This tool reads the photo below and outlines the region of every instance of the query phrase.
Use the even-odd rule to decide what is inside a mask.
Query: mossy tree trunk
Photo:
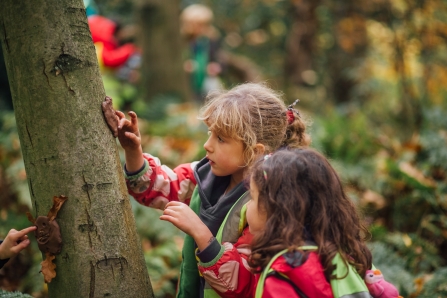
[[[49,285],[49,297],[152,297],[153,293],[139,242],[122,172],[116,143],[103,118],[101,104],[105,95],[82,0],[40,0],[30,1],[2,0],[0,10],[0,35],[11,88],[20,141],[34,210],[34,216],[47,215],[52,205],[53,196],[65,195],[69,198],[57,215],[63,240],[62,252],[55,259],[57,275]]]
[[[143,49],[142,60],[142,77],[141,81],[144,95],[147,102],[151,101],[158,97],[175,97],[185,101],[189,98],[191,92],[188,85],[187,76],[183,69],[182,52],[182,44],[180,36],[179,13],[180,15],[180,4],[178,0],[137,0],[137,13],[141,30],[139,37],[139,42]]]

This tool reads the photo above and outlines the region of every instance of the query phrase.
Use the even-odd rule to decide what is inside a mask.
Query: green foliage
[[[424,111],[424,119],[426,119],[423,124],[423,132],[421,135],[421,144],[423,149],[420,154],[418,162],[420,162],[425,171],[440,169],[439,171],[447,172],[447,150],[446,146],[447,138],[447,119],[445,110],[437,108],[433,108]],[[435,179],[440,180],[442,179],[442,173],[436,173]],[[435,169],[430,169],[431,165]]]
[[[434,271],[432,276],[428,278],[428,281],[424,284],[422,292],[417,296],[422,298],[441,297],[447,297],[447,278],[446,280],[447,272],[447,267],[443,267],[438,269]]]
[[[11,163],[21,158],[20,149],[20,145],[18,137],[14,114],[11,110],[10,112],[0,112],[0,145],[1,143],[0,152],[0,164],[5,168],[9,167]]]
[[[184,234],[173,225],[171,223],[159,220],[162,213],[160,210],[149,208],[138,203],[131,197],[132,210],[136,219],[136,225],[140,236],[143,237],[151,242],[154,247],[160,244],[168,241],[172,241],[177,237],[183,238]]]
[[[316,118],[312,126],[312,136],[314,140],[314,145],[324,152],[330,158],[340,160],[349,164],[357,163],[362,158],[368,159],[378,151],[378,146],[373,126],[368,121],[364,114],[358,112],[354,113],[345,113],[328,108],[320,117]]]
[[[133,209],[136,221],[137,231],[141,238],[143,245],[144,255],[154,293],[156,297],[174,297],[181,263],[181,248],[183,244],[183,240],[184,234],[169,222],[165,222],[158,219],[162,211],[150,208],[140,205],[133,199],[131,199]]]
[[[438,250],[434,244],[432,243],[414,233],[409,234],[393,233],[387,235],[383,242],[387,243],[396,250],[399,255],[405,259],[405,268],[415,274],[426,272],[430,272],[437,268],[442,264],[442,260],[438,254]]]
[[[131,110],[133,109],[133,103],[139,100],[139,96],[138,89],[133,85],[127,82],[122,81],[118,80],[114,74],[105,72],[102,77],[105,91],[108,96],[112,98],[114,108],[118,109],[123,109],[123,108]]]
[[[155,296],[158,297],[174,297],[175,295],[181,261],[180,255],[181,252],[174,242],[170,241],[166,241],[153,249],[145,252],[145,259]]]
[[[173,95],[169,96],[170,95],[162,94],[164,95],[155,96],[151,98],[150,105],[141,100],[138,100],[133,103],[133,109],[140,117],[148,120],[157,121],[166,119],[166,111],[168,106],[180,102],[180,98]]]
[[[399,126],[389,126],[385,132],[383,124],[378,127],[373,124],[368,114],[351,108],[349,114],[340,109],[324,109],[321,117],[316,115],[312,128],[313,145],[330,157],[334,166],[339,172],[347,186],[349,195],[364,211],[370,224],[369,228],[374,242],[370,243],[373,253],[373,263],[383,272],[385,277],[398,287],[402,296],[429,297],[443,296],[445,289],[445,279],[439,277],[445,274],[446,256],[439,250],[447,244],[447,158],[447,111],[439,106],[424,109],[421,130],[408,141],[402,142],[395,136],[399,134]],[[384,201],[378,208],[366,205],[364,196],[367,191],[373,191],[381,196]]]

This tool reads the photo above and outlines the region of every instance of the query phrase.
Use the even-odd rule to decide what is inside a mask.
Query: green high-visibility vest
[[[197,265],[197,261],[195,253],[195,242],[193,238],[186,234],[182,254],[183,261],[181,265],[177,298],[195,298],[200,297],[199,288],[200,290],[200,277]],[[245,212],[246,208],[246,204],[250,198],[249,193],[245,192],[234,204],[228,212],[217,233],[216,239],[219,243],[226,242],[230,242],[235,243],[242,233],[242,232],[246,225]],[[197,215],[199,213],[201,202],[197,186],[193,192],[189,206]],[[204,294],[204,298],[216,298],[220,297],[206,281],[205,285]]]

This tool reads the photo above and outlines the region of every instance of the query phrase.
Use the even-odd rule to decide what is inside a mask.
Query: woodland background
[[[282,90],[288,103],[301,99],[297,107],[312,123],[310,130],[313,141],[312,146],[328,156],[341,175],[350,196],[359,208],[372,235],[369,244],[373,252],[374,264],[397,286],[404,297],[447,297],[447,0],[374,0],[370,1],[300,0],[212,0],[200,2],[212,8],[215,16],[214,24],[222,39],[222,49],[243,64],[245,76],[230,67],[220,76],[227,88],[244,81],[248,76],[254,80],[267,82],[273,89]],[[204,157],[202,145],[206,138],[206,127],[196,120],[197,107],[190,98],[180,98],[173,95],[147,96],[148,83],[137,85],[119,81],[113,74],[104,72],[103,79],[107,94],[113,98],[117,109],[135,110],[141,118],[144,151],[160,157],[163,163],[172,166]],[[29,193],[3,59],[0,59],[0,236],[4,237],[11,227],[20,229],[29,225],[25,214],[31,206]],[[174,297],[181,256],[182,234],[169,224],[158,220],[159,212],[139,205],[132,199],[134,213],[149,273],[156,297]],[[0,288],[9,291],[18,291],[37,297],[47,297],[47,291],[40,272],[41,255],[34,240],[31,246],[0,271]],[[99,14],[139,26],[141,33],[145,33],[141,15],[146,5],[158,5],[156,0],[96,0]],[[179,12],[188,5],[197,1],[167,1]],[[144,61],[142,66],[150,69],[151,61]]]

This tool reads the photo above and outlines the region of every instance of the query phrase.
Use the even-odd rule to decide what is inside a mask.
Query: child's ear
[[[254,151],[256,155],[263,155],[265,151],[265,146],[263,144],[259,143],[257,143],[254,148]]]

